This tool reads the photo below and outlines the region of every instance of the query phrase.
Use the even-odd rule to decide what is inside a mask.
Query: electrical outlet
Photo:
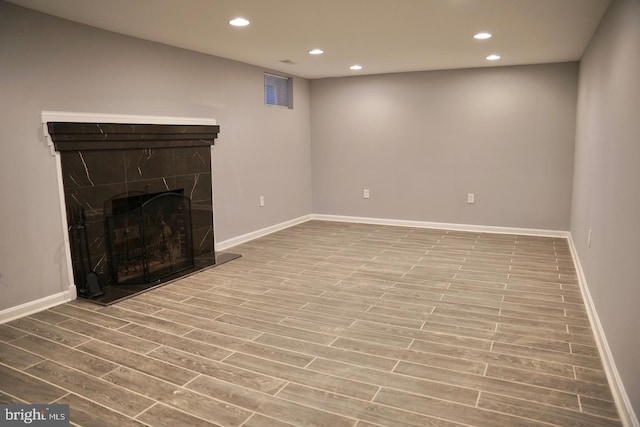
[[[363,198],[365,199],[369,199],[370,195],[369,189],[364,189],[363,192]]]
[[[260,196],[259,199],[259,203],[260,207],[264,207],[265,205],[265,200],[264,196]]]
[[[470,204],[476,203],[475,202],[475,198],[474,193],[468,193],[467,203]]]

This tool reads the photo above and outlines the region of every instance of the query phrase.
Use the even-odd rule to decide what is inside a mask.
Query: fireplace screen
[[[105,206],[105,219],[107,254],[112,284],[150,283],[194,266],[190,199],[182,194],[182,190],[151,194],[145,193],[111,199]]]

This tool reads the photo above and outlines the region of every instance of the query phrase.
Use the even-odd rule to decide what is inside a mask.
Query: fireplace
[[[108,122],[66,121],[46,121],[46,128],[60,162],[61,183],[69,240],[68,252],[75,285],[81,291],[86,288],[88,274],[94,274],[105,294],[94,298],[88,292],[78,292],[79,297],[86,297],[97,303],[108,304],[160,285],[184,275],[234,259],[239,255],[216,253],[215,246],[212,188],[211,150],[219,131],[218,125],[205,124],[127,123],[124,116]]]

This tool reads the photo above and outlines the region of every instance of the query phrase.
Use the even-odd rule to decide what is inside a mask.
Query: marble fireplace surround
[[[86,212],[88,239],[91,255],[91,265],[96,272],[105,291],[105,295],[91,300],[100,304],[108,304],[163,284],[178,277],[237,258],[239,255],[215,253],[215,249],[211,160],[213,146],[219,132],[219,127],[214,119],[174,117],[119,115],[42,111],[43,130],[55,160],[65,242],[64,246],[69,280],[69,293],[72,298],[82,283],[77,252],[71,249],[75,243],[70,236],[70,213],[81,208]],[[109,199],[136,192],[154,193],[174,190],[181,191],[191,199],[195,267],[149,284],[112,285],[107,261],[103,205]]]

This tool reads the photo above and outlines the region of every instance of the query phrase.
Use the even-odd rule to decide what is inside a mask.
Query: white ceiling
[[[8,0],[13,3],[49,14],[115,32],[243,62],[301,77],[314,78],[413,71],[560,62],[579,60],[611,0]],[[227,22],[238,15],[251,20],[249,27],[234,28]],[[491,32],[495,37],[484,41],[473,40],[472,36],[479,31]],[[312,47],[325,50],[324,55],[312,56],[307,53]],[[502,60],[491,62],[484,58],[493,52],[502,56]],[[364,67],[359,71],[349,71],[349,66],[357,63]]]

